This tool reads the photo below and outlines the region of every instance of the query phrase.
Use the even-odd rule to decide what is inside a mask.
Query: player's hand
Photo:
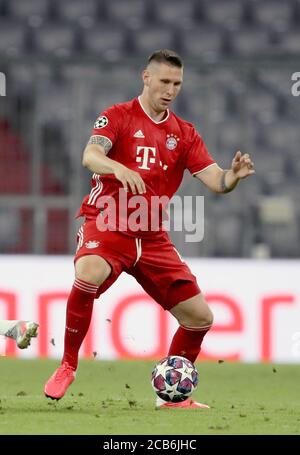
[[[138,194],[142,194],[146,192],[146,189],[145,184],[139,173],[130,169],[123,165],[120,165],[115,169],[114,174],[117,179],[121,182],[125,191],[127,191],[131,190],[134,195]]]
[[[247,154],[247,153],[243,155],[239,150],[234,157],[232,163],[231,168],[236,177],[242,179],[251,175],[255,174],[254,164],[249,154]]]

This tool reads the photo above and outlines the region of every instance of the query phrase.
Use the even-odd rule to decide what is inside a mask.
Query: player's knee
[[[214,320],[213,314],[209,307],[207,306],[206,310],[202,316],[203,326],[211,326],[213,323],[213,318]]]
[[[200,300],[199,305],[195,305],[194,318],[195,327],[204,327],[211,326],[213,323],[213,314],[205,299],[203,295],[201,293],[200,298],[201,296]]]
[[[192,327],[196,328],[207,327],[211,326],[213,323],[213,314],[211,310],[205,301],[202,296],[200,302],[194,302],[194,305],[189,306],[188,311],[185,311],[179,314],[178,320],[181,325],[188,327]]]
[[[205,301],[205,306],[203,310],[202,311],[201,318],[203,322],[203,326],[211,326],[213,323],[213,314],[211,310]]]
[[[109,264],[102,258],[98,256],[90,255],[92,256],[86,256],[81,258],[77,260],[75,267],[75,274],[76,278],[80,279],[89,283],[94,284],[99,286],[107,279],[111,272],[111,268]]]
[[[213,314],[209,308],[204,311],[202,308],[200,311],[195,311],[187,317],[186,317],[181,321],[179,321],[181,325],[188,327],[192,327],[196,328],[207,327],[211,326],[213,323]]]

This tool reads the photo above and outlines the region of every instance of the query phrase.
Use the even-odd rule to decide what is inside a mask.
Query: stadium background
[[[225,196],[214,195],[187,174],[178,194],[205,195],[205,239],[199,243],[185,243],[183,233],[173,232],[172,237],[181,254],[189,259],[201,286],[210,298],[216,317],[216,325],[207,340],[207,357],[256,361],[269,360],[296,363],[299,359],[299,248],[300,206],[298,192],[300,172],[299,149],[300,98],[292,95],[292,74],[300,70],[300,1],[256,0],[84,0],[0,0],[0,70],[6,77],[6,96],[0,96],[0,317],[34,319],[40,323],[40,337],[27,352],[16,352],[12,343],[2,341],[2,353],[25,357],[61,355],[66,295],[72,283],[72,256],[79,223],[74,217],[82,198],[89,190],[89,172],[81,167],[81,154],[95,119],[106,106],[133,98],[142,88],[140,73],[148,56],[154,49],[167,48],[176,49],[186,62],[184,87],[173,108],[177,113],[195,124],[213,156],[222,167],[229,167],[236,149],[251,153],[256,167],[256,176],[241,183],[235,192]],[[130,278],[124,277],[96,305],[93,326],[82,354],[90,358],[96,353],[98,358],[157,357],[164,354],[175,326]],[[144,319],[147,311],[147,320],[138,331],[133,321]]]

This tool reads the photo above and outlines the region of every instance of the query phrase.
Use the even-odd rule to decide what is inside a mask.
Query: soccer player
[[[155,198],[164,196],[170,199],[180,185],[185,168],[214,192],[226,193],[234,189],[239,180],[254,174],[254,166],[249,154],[236,153],[229,170],[222,170],[209,154],[203,140],[192,124],[180,118],[168,109],[180,91],[183,79],[183,62],[176,52],[161,49],[151,55],[142,76],[144,85],[142,93],[139,97],[125,103],[115,105],[107,109],[97,118],[89,141],[83,153],[83,165],[93,173],[91,193],[83,200],[79,215],[85,218],[78,234],[78,245],[75,261],[75,281],[67,302],[63,360],[60,366],[49,379],[44,388],[45,395],[53,399],[61,399],[74,379],[78,363],[78,352],[87,332],[91,319],[94,299],[107,290],[123,271],[133,276],[153,299],[178,320],[179,326],[173,338],[168,354],[183,356],[195,363],[204,337],[212,326],[213,316],[197,283],[187,264],[183,261],[162,226],[165,205],[157,215],[151,204]],[[156,407],[208,408],[190,399],[180,403],[166,403],[158,398]],[[143,208],[139,217],[134,218],[135,197]],[[153,230],[149,221],[159,228]],[[128,198],[124,204],[124,194]],[[115,220],[112,212],[117,214]]]
[[[31,321],[15,320],[0,320],[0,335],[10,338],[15,339],[18,348],[23,349],[27,348],[30,344],[33,337],[37,337],[38,325],[37,323]]]

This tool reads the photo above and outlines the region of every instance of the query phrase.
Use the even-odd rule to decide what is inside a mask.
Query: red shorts
[[[97,298],[112,285],[123,271],[133,276],[150,296],[167,311],[177,304],[194,296],[201,292],[194,276],[187,265],[181,258],[165,231],[157,232],[154,238],[149,239],[129,236],[121,232],[114,232],[108,231],[102,232],[97,229],[96,220],[89,220],[84,222],[78,232],[77,239],[78,245],[75,260],[86,255],[98,255],[104,258],[110,265],[112,269],[111,274],[99,288],[96,297]]]

